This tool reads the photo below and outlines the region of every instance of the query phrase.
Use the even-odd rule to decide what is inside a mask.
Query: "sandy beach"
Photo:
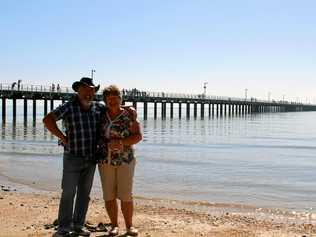
[[[251,215],[233,212],[229,212],[227,206],[219,205],[204,205],[204,209],[192,208],[195,204],[188,202],[146,199],[135,197],[135,209],[134,224],[140,231],[139,236],[150,237],[159,237],[163,236],[176,237],[208,236],[217,237],[234,237],[241,236],[246,237],[259,236],[263,237],[272,236],[278,237],[287,236],[305,237],[316,236],[316,225],[311,222],[301,221],[291,221],[290,217],[284,218],[284,214],[272,214],[268,217],[259,213]],[[16,187],[1,185],[0,198],[0,225],[1,231],[0,236],[51,236],[54,232],[55,227],[54,222],[56,219],[59,201],[59,192],[29,192],[21,191]],[[93,231],[91,236],[108,236],[105,228],[109,221],[105,213],[103,202],[101,199],[94,197],[91,201],[87,217],[87,226]],[[122,216],[120,213],[120,236],[124,236],[124,225]]]

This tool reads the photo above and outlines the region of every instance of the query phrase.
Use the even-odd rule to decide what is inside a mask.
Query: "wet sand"
[[[139,236],[150,237],[160,237],[164,236],[175,237],[209,236],[216,237],[258,236],[263,237],[273,236],[278,237],[288,236],[302,237],[316,236],[316,225],[313,220],[312,216],[297,216],[292,213],[282,212],[278,210],[259,209],[251,206],[242,206],[230,204],[216,204],[178,201],[155,199],[150,199],[135,197],[135,207],[134,224],[139,230]],[[0,190],[0,225],[1,231],[0,236],[51,236],[54,232],[55,227],[53,224],[57,216],[59,200],[59,193],[55,192],[27,191],[19,186],[10,186],[3,184]],[[94,231],[91,236],[107,236],[107,233],[103,227],[109,222],[104,209],[103,201],[99,198],[94,197],[91,201],[87,217],[87,225]],[[124,224],[122,215],[120,213],[119,222],[122,237],[124,235]]]

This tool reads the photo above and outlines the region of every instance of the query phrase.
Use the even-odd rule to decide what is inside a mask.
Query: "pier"
[[[170,119],[174,118],[175,112],[174,105],[177,105],[178,110],[177,115],[180,119],[181,117],[190,118],[198,118],[198,110],[200,118],[218,116],[216,117],[242,115],[254,113],[283,112],[316,111],[316,105],[293,102],[270,100],[272,101],[259,100],[255,98],[241,98],[214,96],[210,96],[203,94],[194,95],[190,94],[138,91],[137,89],[122,89],[123,100],[123,104],[130,102],[137,110],[137,103],[143,103],[143,118],[147,120],[149,108],[153,109],[153,113],[154,119],[160,118],[167,119],[167,110]],[[5,124],[7,112],[7,101],[12,99],[12,112],[14,122],[17,116],[17,100],[23,100],[23,113],[24,121],[27,122],[28,110],[28,104],[30,100],[32,104],[32,119],[36,122],[37,108],[37,102],[42,100],[44,105],[43,112],[43,116],[54,109],[54,101],[61,101],[62,104],[73,97],[74,93],[71,88],[59,88],[56,90],[50,87],[30,85],[25,85],[18,88],[13,88],[9,85],[0,84],[0,95],[2,106],[2,122]],[[102,93],[98,92],[95,99],[98,101],[102,100]],[[160,111],[157,110],[160,106]]]

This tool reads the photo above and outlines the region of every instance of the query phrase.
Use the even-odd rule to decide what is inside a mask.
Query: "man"
[[[73,232],[78,235],[85,236],[89,236],[90,232],[84,227],[85,219],[90,199],[89,197],[93,181],[96,165],[94,156],[96,151],[97,137],[97,132],[99,128],[101,116],[105,109],[103,105],[93,101],[94,97],[100,86],[95,86],[91,78],[84,77],[79,81],[74,82],[72,86],[73,90],[77,92],[75,97],[71,100],[58,107],[45,116],[43,121],[48,130],[60,140],[64,147],[63,162],[62,191],[59,208],[58,218],[59,226],[57,231],[53,236],[68,236]],[[65,129],[65,134],[59,129],[56,122],[62,118]]]

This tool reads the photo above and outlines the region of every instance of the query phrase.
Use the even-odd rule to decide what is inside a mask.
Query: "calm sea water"
[[[260,207],[277,208],[314,212],[316,204],[316,112],[282,113],[271,113],[219,118],[175,119],[158,120],[150,119],[143,121],[140,107],[139,112],[144,135],[144,140],[136,146],[137,158],[137,165],[134,191],[135,195],[152,198],[165,198],[170,199],[203,201],[219,203],[234,203],[255,205]],[[7,122],[2,125],[0,147],[0,174],[12,181],[47,190],[59,190],[62,166],[62,149],[58,147],[56,139],[45,130],[41,122],[42,111],[38,108],[38,119],[34,127],[31,120],[25,125],[20,111],[16,124],[13,124],[9,108]],[[100,192],[100,184],[98,175],[96,175],[94,189],[96,193]]]

